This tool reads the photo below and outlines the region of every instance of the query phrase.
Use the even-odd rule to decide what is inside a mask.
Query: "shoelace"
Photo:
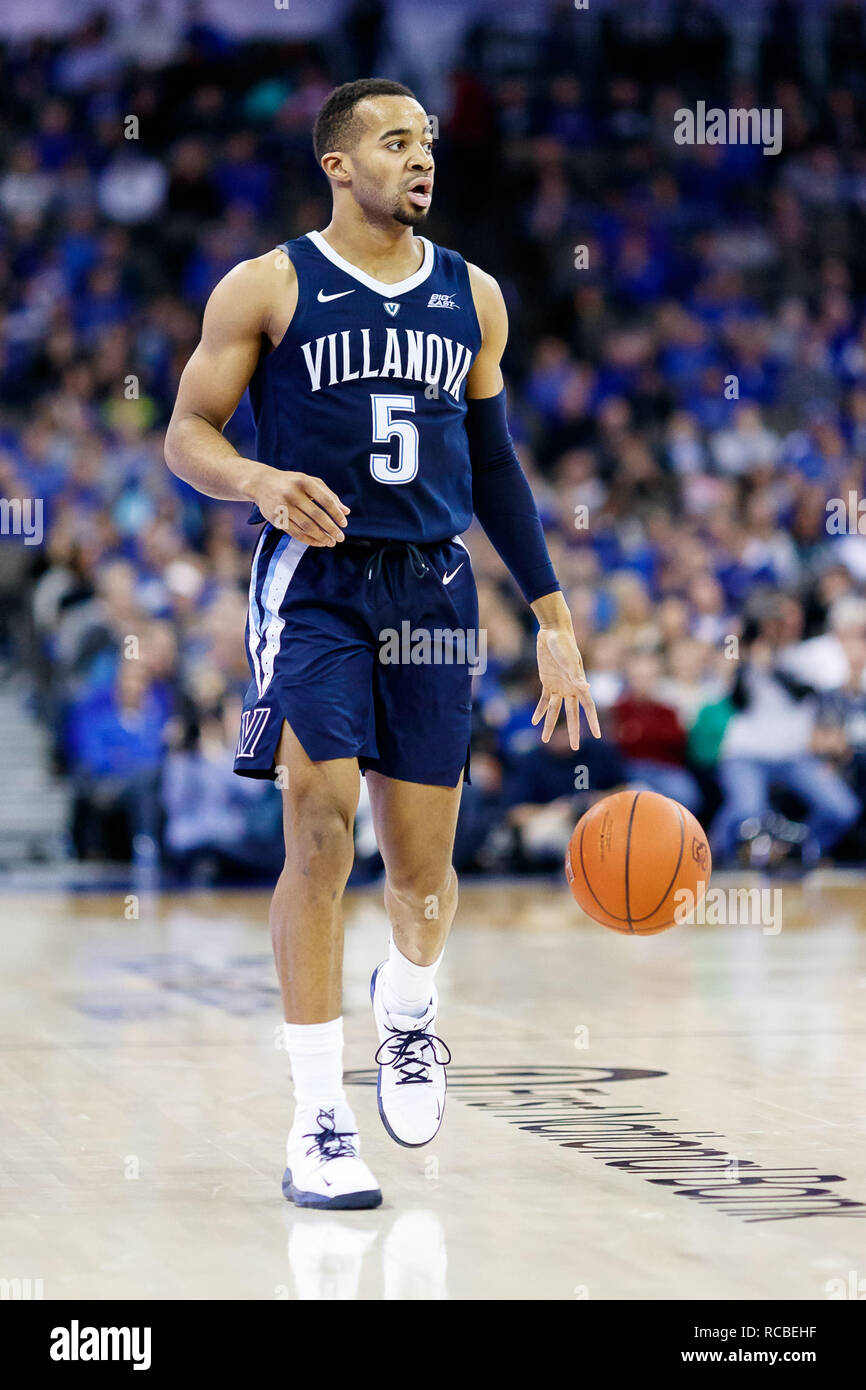
[[[427,573],[429,568],[420,550],[413,542],[396,542],[386,541],[374,551],[366,572],[366,578],[370,581],[378,579],[381,574],[383,565],[383,557],[390,547],[398,546],[404,549],[411,562],[413,571],[417,578],[423,578]]]
[[[384,1039],[377,1050],[374,1061],[380,1065],[388,1065],[401,1074],[396,1085],[432,1083],[432,1078],[426,1073],[434,1061],[445,1067],[451,1062],[450,1049],[442,1039],[424,1029],[402,1031],[394,1029],[393,1036]],[[380,1055],[385,1048],[392,1048],[392,1056],[383,1060]],[[448,1055],[442,1058],[437,1051],[437,1043]],[[432,1055],[428,1058],[423,1055],[428,1048]]]
[[[314,1140],[306,1152],[307,1158],[318,1151],[323,1162],[344,1156],[355,1157],[355,1143],[357,1136],[355,1132],[338,1132],[335,1127],[334,1110],[322,1110],[317,1115],[318,1130],[301,1136]]]

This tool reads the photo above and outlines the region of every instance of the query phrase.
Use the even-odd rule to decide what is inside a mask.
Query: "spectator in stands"
[[[576,752],[570,745],[566,728],[554,731],[547,745],[528,744],[514,751],[506,760],[503,793],[508,823],[515,835],[514,852],[519,864],[531,863],[538,867],[550,867],[560,862],[577,819],[599,795],[621,787],[626,781],[625,767],[616,746],[607,739],[587,739]]]
[[[701,796],[695,777],[686,766],[686,736],[676,709],[661,698],[661,664],[655,651],[637,649],[631,652],[625,663],[625,688],[610,710],[612,737],[623,759],[626,776],[631,784],[645,787],[677,800],[697,814],[700,810]]]
[[[74,751],[72,775],[75,798],[73,833],[80,858],[90,858],[95,848],[109,858],[126,859],[155,850],[160,829],[159,782],[166,719],[145,666],[140,660],[121,660],[114,683],[104,699],[95,700],[74,716],[69,738]]]
[[[241,701],[226,701],[222,707],[200,710],[185,728],[177,748],[167,754],[160,791],[166,819],[164,842],[170,866],[185,879],[200,884],[231,878],[266,876],[278,870],[283,856],[281,802],[272,785],[265,781],[235,777],[232,766]]]
[[[744,630],[738,666],[730,696],[734,710],[722,737],[718,773],[724,800],[713,827],[713,852],[720,862],[732,862],[743,835],[745,822],[760,820],[771,808],[771,790],[794,793],[804,805],[812,837],[811,856],[814,861],[828,854],[843,835],[859,818],[862,804],[834,767],[813,752],[816,709],[815,689],[789,673],[783,655],[787,645],[781,606],[774,602]]]
[[[859,626],[847,628],[839,634],[847,665],[844,681],[838,688],[823,691],[819,698],[815,729],[813,737],[813,751],[836,766],[854,791],[862,806],[866,805],[866,630]]]

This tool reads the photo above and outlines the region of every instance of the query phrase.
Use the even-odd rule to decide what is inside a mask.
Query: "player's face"
[[[390,216],[394,221],[411,226],[422,223],[428,214],[432,198],[434,167],[431,126],[423,109],[414,99],[397,96],[384,96],[365,100],[362,111],[364,131],[347,162],[351,169],[353,195],[362,208],[378,219]]]

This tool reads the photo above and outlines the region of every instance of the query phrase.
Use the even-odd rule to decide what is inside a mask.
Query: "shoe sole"
[[[336,1210],[351,1210],[376,1208],[382,1204],[382,1192],[378,1189],[366,1190],[342,1194],[331,1198],[325,1198],[320,1194],[300,1191],[293,1186],[291,1170],[287,1168],[282,1181],[282,1191],[285,1198],[299,1207]]]
[[[423,1147],[430,1143],[438,1133],[444,1118],[444,1095],[438,1123],[432,1134],[426,1139],[414,1142],[407,1141],[401,1138],[394,1132],[389,1123],[384,1110],[381,1097],[381,1083],[382,1067],[379,1065],[377,1079],[377,1105],[381,1120],[386,1131],[393,1141],[402,1147],[413,1148]],[[376,967],[371,978],[370,991],[371,1005],[373,1005],[376,981],[381,965]],[[447,1073],[444,1084],[447,1095]]]

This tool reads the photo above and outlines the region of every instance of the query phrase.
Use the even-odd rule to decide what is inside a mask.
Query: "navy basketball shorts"
[[[459,539],[420,545],[397,541],[345,541],[332,548],[312,547],[267,524],[262,532],[252,563],[246,640],[252,679],[245,697],[234,769],[239,775],[272,779],[283,720],[287,721],[312,762],[357,756],[360,767],[408,782],[456,787],[462,771],[468,780],[472,674],[484,666],[479,644],[477,594],[468,551]]]

